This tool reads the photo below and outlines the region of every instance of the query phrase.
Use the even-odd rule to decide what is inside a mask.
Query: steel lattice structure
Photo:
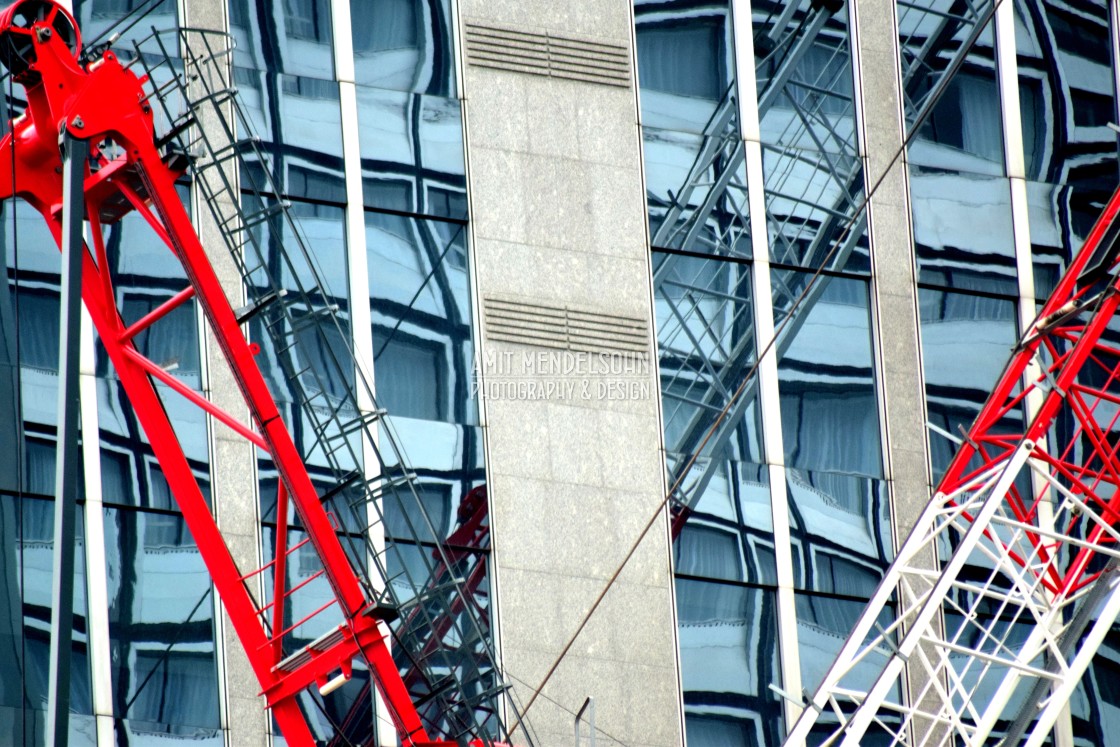
[[[752,231],[768,232],[772,263],[807,270],[845,268],[864,240],[866,178],[854,136],[834,113],[852,105],[843,82],[849,66],[849,41],[842,35],[826,33],[830,17],[847,10],[825,2],[790,2],[781,13],[756,22],[754,40],[759,121],[780,128],[762,144],[763,158],[779,164],[764,184],[767,226],[751,226],[749,221],[740,84],[730,85],[704,128],[696,156],[680,186],[666,195],[649,193],[653,247],[706,255],[741,256]],[[703,495],[756,397],[757,379],[751,371],[766,340],[757,340],[749,312],[734,297],[734,289],[672,277],[671,261],[654,267],[654,283],[658,298],[673,316],[670,326],[683,331],[673,340],[683,361],[662,367],[666,420],[677,435],[667,446],[676,534]],[[907,121],[913,131],[926,120],[994,15],[996,3],[986,0],[967,3],[939,2],[902,7],[900,23],[914,30],[903,42],[903,82]],[[773,305],[779,326],[771,355],[782,358],[827,284],[824,277],[801,296],[801,288],[773,283]],[[814,53],[830,62],[806,67],[803,62]]]
[[[1042,745],[1120,610],[1115,570],[1120,560],[1120,323],[1115,315],[1120,305],[1120,191],[1112,199],[1069,270],[1022,339],[992,395],[967,434],[946,475],[822,683],[791,732],[787,743],[859,745],[876,733],[878,743],[917,745],[980,744],[1002,735],[1004,745]]]

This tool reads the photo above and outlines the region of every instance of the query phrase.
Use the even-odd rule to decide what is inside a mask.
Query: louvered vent
[[[466,43],[469,61],[472,65],[532,74],[626,87],[630,85],[630,58],[628,48],[624,45],[546,34],[539,34],[466,23]]]
[[[643,319],[594,312],[567,307],[559,307],[488,297],[483,300],[487,336],[491,340],[567,350],[632,354],[644,354],[648,352],[648,325]]]

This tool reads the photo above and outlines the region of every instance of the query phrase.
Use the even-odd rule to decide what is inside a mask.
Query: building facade
[[[373,385],[441,540],[455,533],[467,507],[486,503],[486,540],[464,548],[486,634],[536,745],[571,744],[575,713],[593,697],[598,742],[631,745],[778,745],[836,653],[998,375],[1012,346],[1116,186],[1120,7],[1108,0],[1006,0],[995,2],[863,0],[517,0],[82,0],[73,6],[87,42],[126,18],[139,19],[115,44],[121,50],[153,28],[214,28],[233,36],[232,76],[277,181],[273,198],[290,201],[349,340]],[[191,742],[238,745],[282,743],[151,448],[88,322],[82,327],[82,485],[70,743],[100,747]],[[59,269],[57,250],[33,209],[8,201],[0,247],[0,454],[0,570],[0,731],[18,745],[42,744],[46,703],[58,367]],[[277,528],[275,467],[163,388],[161,393],[229,546],[243,568],[267,563]],[[186,305],[138,341],[145,355],[231,412],[243,406],[197,309]],[[125,321],[146,315],[183,287],[182,272],[134,215],[112,228],[108,249]],[[1103,648],[1054,736],[1054,745],[1106,745],[1120,718],[1120,634]],[[379,725],[379,744],[396,741],[361,671],[333,696],[303,703],[318,737],[328,743],[349,712]],[[300,444],[298,396],[268,345],[257,359]],[[406,537],[402,515],[386,518],[385,538],[407,562],[431,549]],[[250,294],[232,261],[213,257],[235,307]],[[180,183],[204,242],[215,235],[196,186]],[[319,559],[308,551],[289,570],[291,583],[315,577]],[[308,452],[309,472],[327,492],[330,470]],[[5,82],[8,113],[20,111],[20,90]]]

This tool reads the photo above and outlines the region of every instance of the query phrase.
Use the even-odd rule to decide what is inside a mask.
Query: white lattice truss
[[[1120,297],[1117,263],[1120,197],[1114,196],[1070,269],[1018,346],[996,389],[968,433],[931,503],[927,506],[819,688],[792,729],[786,744],[858,745],[867,742],[913,745],[1043,744],[1120,611],[1120,594],[1114,569],[1120,566],[1120,323],[1116,318]]]

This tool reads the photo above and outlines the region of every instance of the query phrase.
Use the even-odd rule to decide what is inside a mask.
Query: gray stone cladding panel
[[[669,542],[662,506],[665,490],[655,367],[649,366],[632,376],[648,387],[646,398],[535,399],[498,394],[484,399],[491,491],[496,603],[503,666],[522,703],[529,699],[651,517],[652,527],[527,714],[538,745],[571,744],[574,714],[588,696],[595,697],[599,744],[612,744],[607,734],[628,745],[677,745],[683,741]],[[654,326],[635,89],[505,71],[471,65],[467,52],[463,83],[472,211],[472,236],[478,298],[496,297],[637,320],[650,332]],[[537,0],[463,0],[460,22],[525,30],[534,34],[584,38],[631,49],[632,23],[629,3],[588,0],[560,3]],[[491,339],[483,330],[479,355],[491,363],[482,380],[586,382],[595,388],[613,377],[609,371],[568,372],[523,365],[522,356],[550,349]],[[508,352],[511,367],[494,369]],[[654,349],[651,331],[645,349]]]

